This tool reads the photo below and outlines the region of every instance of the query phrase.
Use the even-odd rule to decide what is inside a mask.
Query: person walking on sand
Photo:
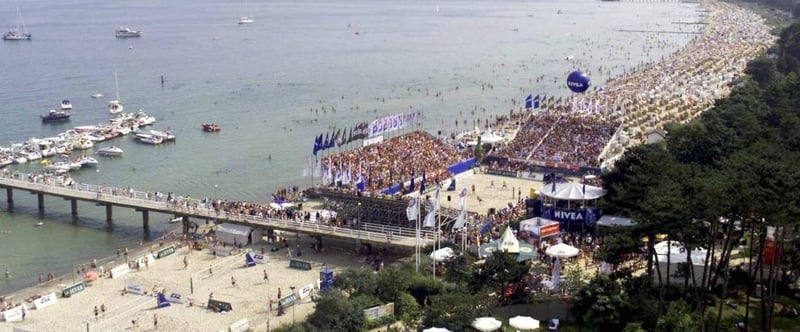
[[[184,269],[188,269],[188,256],[184,256],[183,262],[184,268]]]
[[[153,321],[154,329],[157,329],[158,323],[158,318],[157,314],[154,313],[153,316]]]
[[[277,293],[277,299],[280,300],[281,298],[281,288],[278,288]]]
[[[268,283],[269,281],[268,275],[266,269],[264,269],[263,272],[263,279],[265,283]]]
[[[231,281],[232,287],[236,287],[236,281],[234,277],[235,276],[231,276]]]

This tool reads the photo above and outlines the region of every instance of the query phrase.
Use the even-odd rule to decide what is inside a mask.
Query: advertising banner
[[[56,293],[50,293],[37,299],[33,301],[36,310],[39,310],[56,303],[57,302],[57,298],[55,294]]]

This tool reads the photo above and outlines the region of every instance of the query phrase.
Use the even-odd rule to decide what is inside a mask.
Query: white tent
[[[573,257],[579,255],[579,249],[569,245],[563,243],[559,243],[551,246],[546,249],[545,254],[552,257],[565,258]]]
[[[423,329],[423,332],[452,332],[451,330],[444,328],[434,327],[430,327],[432,328]]]
[[[532,317],[526,316],[516,316],[509,319],[509,325],[519,330],[532,330],[540,328],[540,322]]]
[[[481,142],[484,143],[493,144],[501,141],[506,139],[502,136],[497,135],[490,131],[487,131],[480,136],[481,138]]]
[[[475,319],[472,323],[472,327],[480,331],[485,332],[489,332],[497,330],[502,327],[502,322],[492,317],[481,317]]]
[[[248,244],[248,241],[251,230],[251,227],[243,225],[234,224],[230,223],[225,223],[217,225],[216,232],[217,237],[221,241],[229,244],[233,244],[235,239],[237,243],[244,245]]]
[[[539,194],[551,198],[562,200],[591,200],[599,198],[605,195],[606,191],[602,188],[593,186],[576,183],[556,183],[554,187],[553,183],[544,185],[539,189]]]
[[[666,263],[669,255],[669,260],[671,264],[679,264],[687,262],[687,258],[685,246],[681,243],[677,241],[662,241],[654,245],[654,249],[658,259],[659,263]],[[691,250],[690,257],[691,255],[692,264],[697,265],[703,265],[705,261],[707,253],[707,249],[699,248],[697,249]]]
[[[433,251],[430,255],[430,258],[436,262],[440,262],[448,260],[454,256],[454,252],[451,248],[447,247]]]

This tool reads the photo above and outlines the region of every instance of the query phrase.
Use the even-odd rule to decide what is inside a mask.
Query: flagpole
[[[416,263],[415,270],[418,274],[419,271],[420,259],[420,227],[421,207],[421,203],[419,195],[418,194],[417,203],[417,209],[418,209],[416,225]]]

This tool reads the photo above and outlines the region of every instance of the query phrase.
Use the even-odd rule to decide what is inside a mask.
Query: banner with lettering
[[[143,286],[137,283],[133,282],[127,282],[126,285],[125,290],[129,293],[143,295],[145,294],[145,290]]]
[[[185,298],[183,298],[181,294],[177,293],[171,293],[167,298],[168,301],[174,303],[185,303]]]
[[[252,254],[252,257],[254,261],[258,264],[265,264],[269,261],[268,260],[267,256],[259,254]]]
[[[602,215],[599,209],[583,209],[577,210],[563,209],[551,207],[544,207],[542,211],[542,218],[558,221],[562,223],[562,228],[572,231],[575,231],[579,229],[571,229],[570,225],[576,225],[577,227],[586,226],[594,226],[594,224],[599,218]]]
[[[7,322],[13,322],[22,321],[23,309],[22,305],[15,307],[2,312],[4,320]]]
[[[50,293],[37,299],[33,301],[36,310],[40,310],[57,302],[57,298],[55,293]]]
[[[303,299],[310,295],[313,291],[314,289],[314,285],[312,284],[308,284],[300,289],[299,294],[300,299]]]
[[[404,128],[408,125],[413,125],[421,116],[421,112],[417,111],[410,112],[391,115],[389,115],[375,120],[370,123],[369,130],[369,137],[373,137],[379,135]]]

